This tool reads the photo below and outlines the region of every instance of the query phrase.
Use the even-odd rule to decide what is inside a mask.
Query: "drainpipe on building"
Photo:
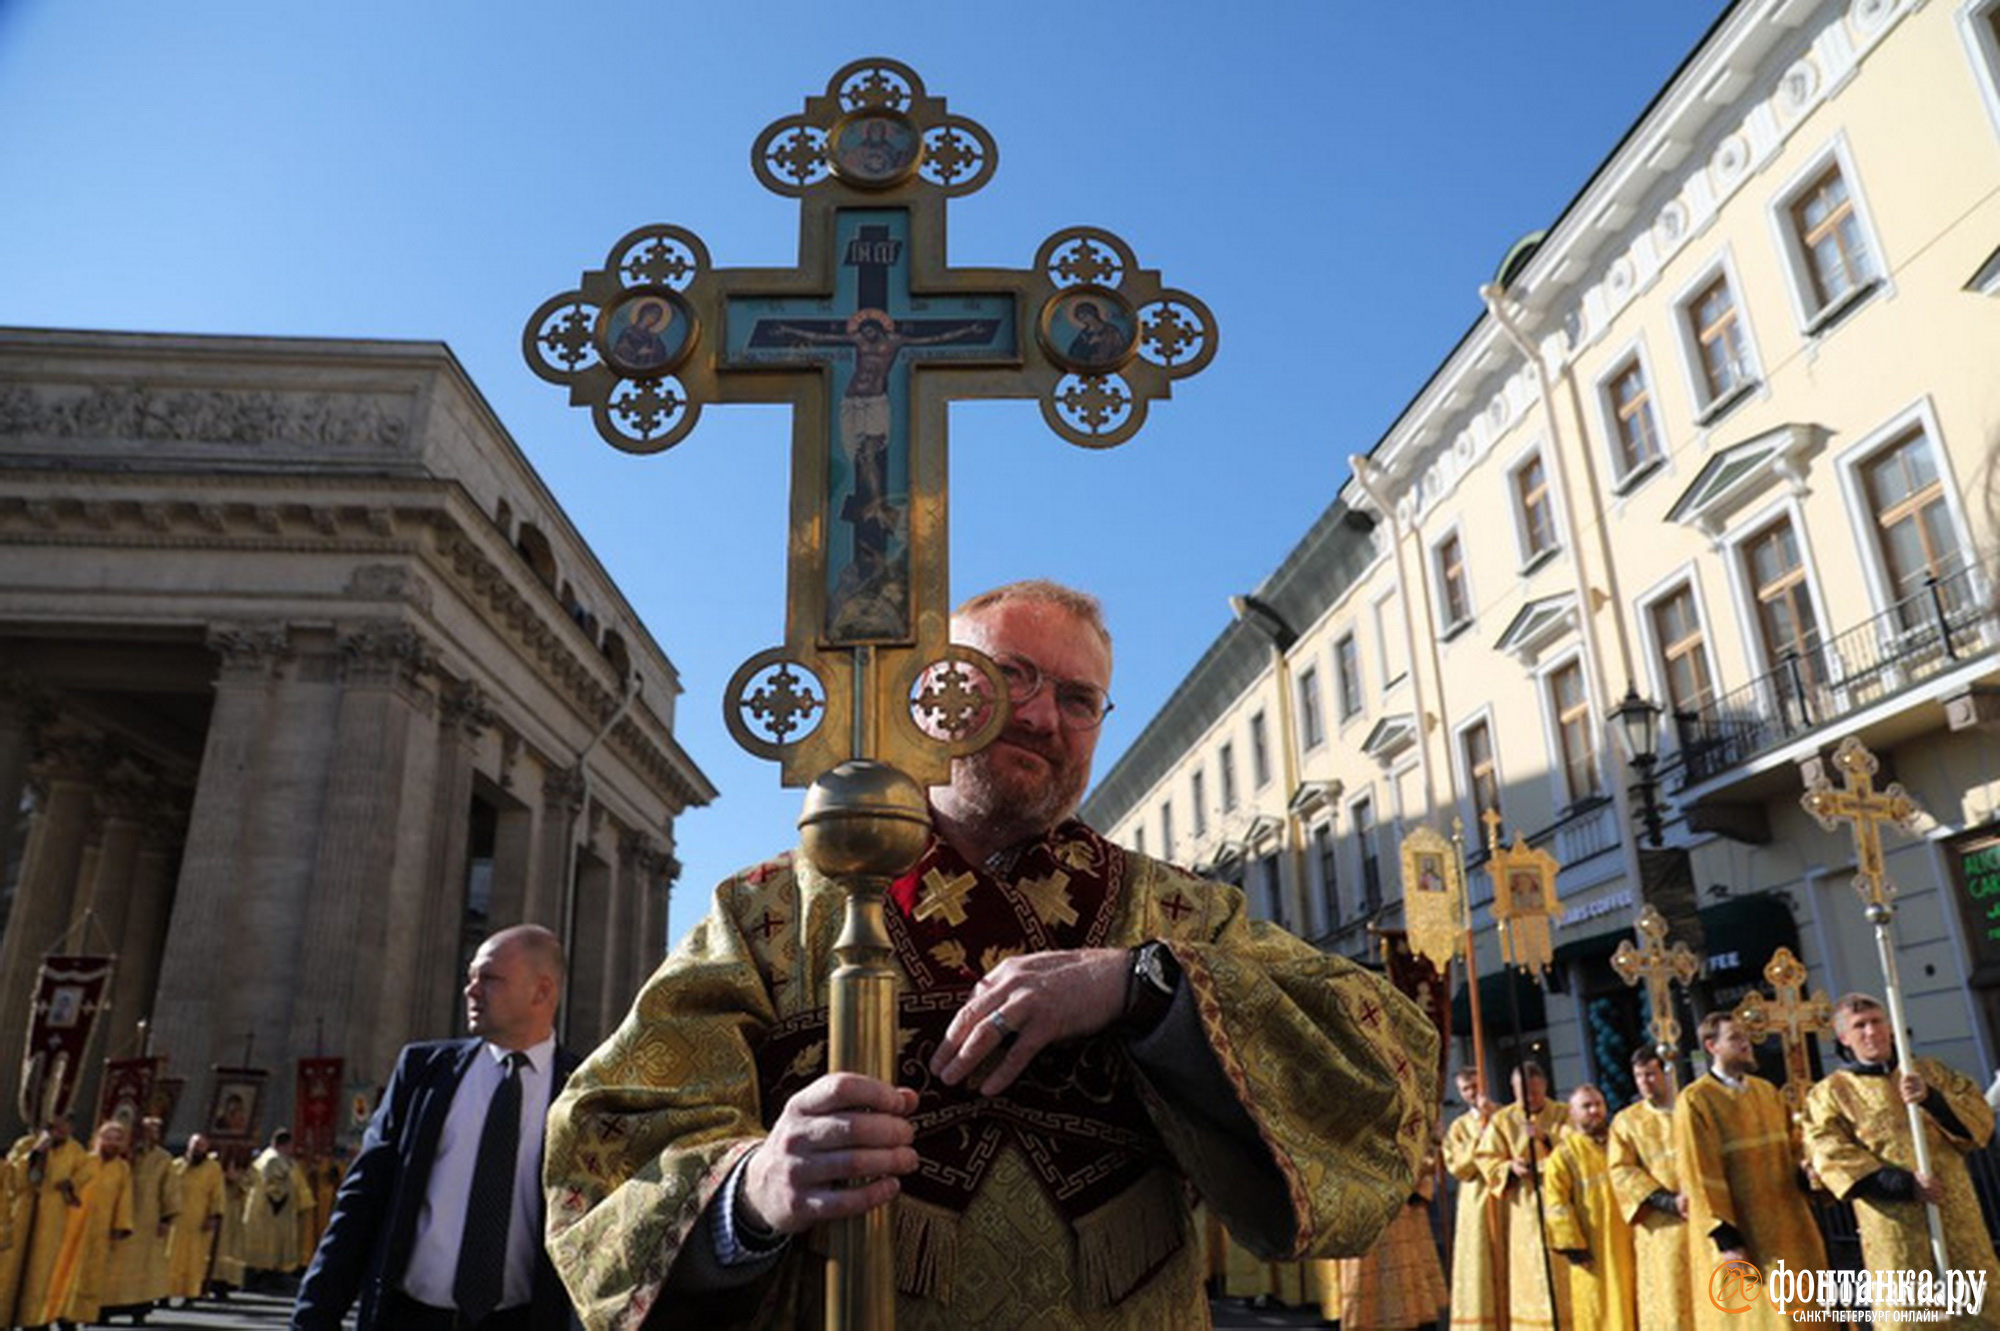
[[[581,780],[581,800],[571,822],[561,902],[562,943],[570,959],[574,962],[577,900],[576,879],[582,841],[586,833],[592,788],[588,758],[623,719],[642,693],[642,680],[635,671],[628,679],[626,691],[611,715],[578,753],[574,764]],[[569,1018],[576,966],[565,966],[564,987],[559,1013],[559,1040],[567,1042],[569,1034]]]
[[[1279,732],[1283,806],[1281,812],[1281,848],[1290,867],[1291,909],[1302,936],[1309,917],[1306,894],[1304,840],[1293,809],[1302,767],[1292,709],[1292,678],[1289,666],[1289,650],[1298,640],[1298,633],[1275,607],[1253,595],[1234,595],[1228,601],[1238,621],[1262,634],[1271,644],[1278,695],[1277,721]]]
[[[1401,608],[1413,707],[1417,726],[1418,757],[1427,810],[1438,809],[1437,790],[1431,766],[1425,700],[1417,654],[1415,623],[1416,604],[1411,598],[1404,560],[1402,524],[1378,486],[1373,464],[1365,457],[1354,455],[1349,458],[1350,471],[1356,483],[1379,512],[1388,528],[1394,562],[1394,574]],[[1426,581],[1422,602],[1426,625],[1433,623]],[[1442,680],[1433,632],[1431,658],[1434,675]]]
[[[1602,653],[1592,595],[1561,432],[1554,405],[1554,384],[1539,349],[1531,342],[1507,308],[1505,291],[1493,282],[1481,286],[1480,296],[1492,318],[1534,371],[1549,441],[1547,452],[1554,463],[1555,482],[1562,498],[1562,520],[1569,545],[1585,656],[1599,706],[1614,696],[1604,675]],[[1606,734],[1605,715],[1594,710],[1600,748],[1614,749],[1618,780],[1614,781],[1612,793],[1619,824],[1621,854],[1637,900],[1645,905],[1645,887],[1637,836],[1633,826],[1630,789],[1634,779],[1618,737]],[[1636,672],[1605,523],[1597,523],[1599,554],[1603,564],[1607,597],[1611,602],[1620,664],[1630,683],[1636,683]],[[1587,443],[1579,438],[1581,457],[1593,498],[1598,493],[1595,468]]]

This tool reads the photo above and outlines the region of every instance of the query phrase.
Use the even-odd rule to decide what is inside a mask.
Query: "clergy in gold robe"
[[[51,1276],[47,1307],[41,1321],[57,1320],[85,1324],[99,1321],[108,1266],[113,1248],[131,1239],[133,1209],[130,1165],[125,1158],[129,1130],[115,1118],[100,1125],[94,1139],[94,1149],[78,1165],[70,1180],[75,1199],[66,1223],[63,1241]]]
[[[1112,649],[1094,598],[1051,584],[1026,582],[974,597],[953,617],[952,636],[994,660],[1013,705],[994,745],[954,764],[950,783],[930,790],[929,839],[882,906],[901,987],[894,1083],[826,1072],[828,978],[845,893],[802,856],[769,862],[723,883],[709,913],[655,973],[622,1026],[571,1078],[549,1117],[549,1249],[585,1326],[806,1326],[822,1321],[824,1220],[890,1207],[897,1331],[944,1327],[1160,1328],[1202,1323],[1204,1270],[1187,1200],[1192,1187],[1254,1255],[1282,1262],[1365,1251],[1406,1201],[1434,1121],[1436,1032],[1418,1008],[1375,975],[1250,918],[1242,893],[1117,846],[1074,819],[1108,698]],[[923,818],[921,795],[908,789],[897,806]]]
[[[1688,1235],[1696,1326],[1706,1331],[1743,1331],[1792,1325],[1773,1308],[1761,1279],[1752,1289],[1717,1269],[1727,1262],[1745,1259],[1764,1274],[1781,1258],[1791,1270],[1826,1268],[1825,1246],[1810,1205],[1800,1162],[1794,1155],[1785,1105],[1776,1086],[1754,1075],[1755,1059],[1751,1043],[1725,1012],[1712,1012],[1702,1019],[1700,1037],[1712,1069],[1679,1094],[1674,1113],[1676,1158],[1689,1202]]]
[[[1874,1272],[1935,1269],[1925,1202],[1939,1206],[1949,1269],[1986,1272],[1986,1295],[1978,1316],[1962,1325],[2000,1326],[2000,1269],[1964,1159],[1990,1142],[1996,1118],[1980,1087],[1961,1073],[1931,1058],[1917,1058],[1914,1075],[1905,1081],[1898,1072],[1895,1035],[1884,1006],[1868,995],[1848,994],[1834,1008],[1835,1035],[1856,1060],[1851,1068],[1838,1070],[1811,1088],[1804,1115],[1804,1140],[1819,1179],[1839,1197],[1853,1203],[1860,1230],[1863,1261]],[[1918,1174],[1906,1105],[1920,1106],[1930,1155],[1930,1174]]]
[[[180,1206],[173,1225],[169,1254],[168,1297],[186,1302],[202,1297],[224,1214],[225,1190],[222,1166],[210,1153],[208,1138],[199,1132],[190,1137],[184,1155],[173,1163],[180,1190]]]
[[[1641,1098],[1613,1118],[1607,1150],[1611,1187],[1634,1239],[1639,1328],[1643,1331],[1679,1331],[1694,1320],[1686,1218],[1689,1203],[1681,1189],[1673,1137],[1674,1084],[1655,1050],[1641,1047],[1632,1057],[1632,1076]]]
[[[1327,1315],[1343,1327],[1379,1331],[1402,1331],[1435,1325],[1444,1310],[1449,1297],[1431,1222],[1431,1201],[1435,1193],[1438,1159],[1434,1152],[1428,1155],[1409,1199],[1368,1254],[1339,1261],[1340,1302],[1337,1311]]]
[[[244,1211],[243,1263],[247,1281],[250,1272],[283,1273],[296,1269],[300,1258],[292,1137],[289,1129],[279,1128],[273,1133],[268,1146],[252,1161],[248,1173]]]
[[[1569,1122],[1566,1106],[1548,1100],[1546,1072],[1535,1062],[1525,1061],[1513,1074],[1514,1101],[1497,1112],[1484,1130],[1475,1156],[1488,1189],[1500,1200],[1506,1288],[1508,1292],[1508,1326],[1517,1330],[1575,1326],[1566,1311],[1568,1284],[1553,1268],[1554,1258],[1547,1248],[1547,1161]]]
[[[245,1245],[245,1219],[253,1178],[241,1147],[228,1147],[228,1154],[221,1159],[224,1181],[224,1211],[222,1223],[218,1231],[215,1254],[210,1269],[210,1283],[226,1290],[244,1288],[248,1277],[243,1258]]]
[[[1505,1326],[1504,1262],[1496,1260],[1503,1247],[1499,1198],[1488,1187],[1475,1155],[1482,1132],[1498,1106],[1484,1094],[1476,1070],[1461,1069],[1456,1080],[1459,1097],[1469,1108],[1451,1122],[1441,1146],[1445,1168],[1457,1182],[1450,1282],[1449,1326],[1468,1330]]]
[[[131,1237],[111,1247],[101,1302],[105,1308],[139,1312],[166,1297],[168,1250],[172,1222],[179,1209],[179,1184],[173,1170],[174,1158],[158,1143],[162,1124],[158,1118],[144,1118],[135,1126],[130,1160],[132,1194]]]
[[[0,1326],[14,1326],[13,1312],[33,1228],[35,1190],[28,1180],[28,1157],[39,1134],[30,1133],[20,1138],[0,1161],[0,1208],[4,1208],[5,1245],[0,1247]]]
[[[316,1214],[317,1200],[311,1179],[312,1172],[306,1163],[294,1157],[291,1162],[293,1210],[295,1230],[291,1247],[287,1255],[287,1264],[282,1269],[290,1274],[303,1270],[312,1253],[316,1239]]]
[[[1632,1233],[1611,1187],[1606,1149],[1609,1135],[1608,1106],[1599,1088],[1586,1084],[1574,1089],[1569,1098],[1570,1127],[1550,1159],[1548,1174],[1548,1244],[1560,1257],[1558,1276],[1567,1278],[1572,1325],[1603,1331],[1634,1331],[1637,1321]]]
[[[10,1159],[18,1153],[24,1186],[33,1194],[32,1219],[27,1233],[16,1232],[15,1245],[25,1245],[14,1300],[12,1326],[43,1325],[54,1318],[49,1303],[50,1286],[75,1198],[73,1177],[89,1152],[73,1138],[69,1118],[58,1115],[42,1131],[18,1142]]]

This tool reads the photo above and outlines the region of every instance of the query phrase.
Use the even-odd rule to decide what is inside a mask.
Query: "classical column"
[[[528,806],[514,802],[503,802],[496,809],[496,821],[490,918],[499,923],[536,922],[555,928],[558,924],[551,911],[548,917],[532,913],[529,908],[536,861],[536,813]]]
[[[562,918],[565,886],[570,870],[571,843],[577,834],[576,819],[582,811],[583,787],[581,773],[575,768],[546,768],[543,772],[536,866],[522,918],[545,921],[555,931],[562,934],[570,923]],[[563,938],[565,948],[573,946],[573,939]]]
[[[145,831],[145,817],[156,792],[155,778],[127,756],[114,762],[98,788],[96,806],[98,833],[94,857],[87,855],[81,874],[74,922],[91,921],[76,934],[89,951],[101,947],[117,956],[101,1051],[107,1056],[137,1055],[135,1028],[140,1013],[131,988],[129,973],[133,959],[124,952],[125,935],[134,900],[134,876]]]
[[[269,625],[220,628],[209,637],[222,662],[161,975],[156,1031],[191,1079],[184,1104],[206,1104],[208,1066],[239,1060],[245,1033],[255,1035],[255,1061],[275,1072],[265,1123],[280,1121],[288,1111],[291,1018],[338,701],[337,667],[331,635]]]
[[[384,1079],[390,1068],[373,1066],[371,1033],[377,1022],[383,926],[400,879],[396,868],[406,811],[420,802],[420,791],[408,781],[412,730],[429,729],[432,701],[424,682],[434,669],[434,653],[412,626],[391,619],[350,625],[339,638],[341,685],[305,923],[290,1033],[291,1049],[309,1053],[323,1037],[325,1053],[348,1058],[365,1077]]]
[[[241,1030],[222,1030],[221,990],[235,968],[234,952],[250,944],[237,931],[236,899],[246,814],[255,797],[263,731],[275,674],[290,649],[282,623],[217,625],[208,634],[208,646],[220,658],[210,715],[155,999],[153,1030],[160,1047],[169,1050],[188,1081],[176,1119],[184,1123],[207,1103],[207,1070],[212,1063],[234,1063],[240,1054]]]
[[[58,720],[40,735],[30,777],[38,788],[37,809],[29,833],[5,935],[0,944],[0,1038],[10,1042],[24,1041],[34,986],[42,956],[59,943],[69,919],[102,764],[102,739],[92,731]],[[20,1072],[19,1043],[0,1051],[0,1089],[5,1089],[4,1114],[11,1128],[20,1126],[16,1113]]]
[[[128,880],[130,902],[119,946],[120,963],[115,977],[111,1031],[131,1031],[140,1019],[152,1020],[168,921],[174,894],[174,873],[188,818],[185,801],[156,790],[141,819],[141,828]],[[152,1042],[154,1052],[175,1055],[156,1038]]]
[[[568,1014],[564,1029],[566,1041],[579,1048],[592,1047],[608,1034],[603,998],[608,957],[607,934],[611,868],[591,852],[587,841],[578,861],[572,938],[567,941],[569,956]]]
[[[20,808],[26,789],[36,730],[50,720],[53,714],[50,696],[28,676],[12,673],[0,676],[0,868],[10,862],[15,848],[16,831],[20,821],[14,812]]]
[[[459,996],[464,983],[464,959],[461,955],[467,890],[467,863],[476,743],[484,730],[493,724],[496,716],[479,684],[470,680],[446,689],[440,698],[438,768],[434,785],[435,800],[431,822],[431,867],[417,964],[423,981],[415,1010],[426,1031],[455,1031],[461,1023]]]

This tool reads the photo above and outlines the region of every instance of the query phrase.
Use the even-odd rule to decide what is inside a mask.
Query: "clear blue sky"
[[[1169,281],[1205,298],[1222,328],[1220,355],[1123,448],[1095,454],[1056,441],[1031,402],[961,405],[953,411],[953,587],[959,594],[1017,576],[1050,575],[1098,592],[1108,603],[1120,664],[1098,766],[1105,771],[1228,619],[1227,595],[1254,587],[1278,561],[1474,319],[1478,287],[1518,235],[1552,222],[1725,7],[1721,0],[1531,0],[1516,4],[1270,0],[1073,5],[887,0],[866,4],[353,0],[308,6],[276,0],[0,0],[0,324],[74,328],[443,340],[457,355],[684,676],[678,735],[723,797],[680,821],[674,936],[698,918],[716,878],[789,843],[799,798],[723,732],[718,696],[740,660],[781,639],[787,421],[775,408],[718,408],[673,452],[646,459],[618,454],[520,361],[523,320],[635,225],[674,221],[703,235],[719,265],[776,265],[796,258],[796,205],[758,187],[747,166],[752,139],[854,57],[898,57],[999,140],[1001,169],[986,190],[952,205],[951,258],[956,264],[1024,266],[1050,232],[1086,222],[1118,232]]]

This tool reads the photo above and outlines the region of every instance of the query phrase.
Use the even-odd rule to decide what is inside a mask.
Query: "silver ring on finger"
[[[1002,1046],[1009,1046],[1019,1038],[1020,1032],[1009,1024],[1001,1011],[996,1010],[986,1018],[987,1024],[1000,1033]]]

